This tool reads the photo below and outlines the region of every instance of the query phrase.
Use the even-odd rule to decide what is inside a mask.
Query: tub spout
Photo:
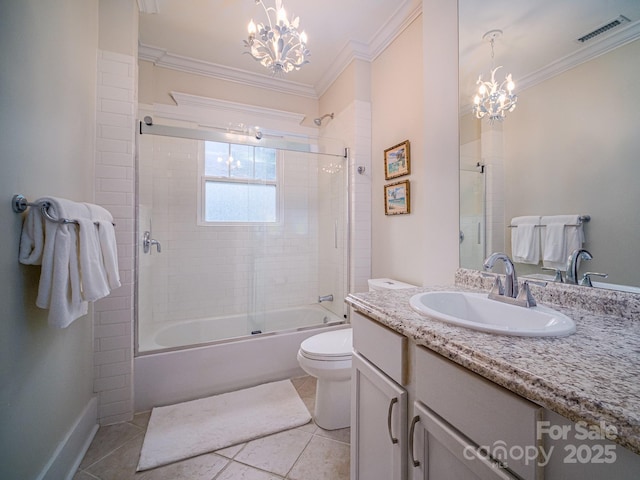
[[[318,303],[322,303],[324,301],[333,301],[333,295],[331,294],[327,295],[321,296],[318,297]]]

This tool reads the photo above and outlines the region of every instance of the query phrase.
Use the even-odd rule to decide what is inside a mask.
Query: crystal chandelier
[[[298,33],[299,17],[296,17],[289,21],[281,0],[275,0],[275,7],[266,7],[262,0],[255,0],[255,4],[260,4],[264,9],[268,22],[255,24],[252,18],[248,26],[249,38],[244,42],[249,51],[244,51],[271,71],[273,75],[281,75],[301,68],[304,64],[309,63],[310,52],[306,47],[307,39],[306,32]]]
[[[502,30],[493,30],[488,32],[483,36],[483,40],[489,40],[491,47],[492,68],[490,81],[482,81],[482,75],[480,75],[476,83],[479,86],[478,91],[474,98],[473,112],[478,120],[488,116],[491,123],[495,120],[502,121],[505,117],[507,112],[511,112],[515,109],[517,101],[517,96],[513,91],[515,87],[511,74],[506,75],[505,79],[501,84],[496,83],[495,74],[502,66],[493,67],[494,49],[494,41],[502,35]]]

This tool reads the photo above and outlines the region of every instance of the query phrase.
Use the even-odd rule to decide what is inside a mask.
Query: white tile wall
[[[371,154],[371,103],[356,100],[336,116],[327,126],[327,135],[342,138],[350,149],[349,167],[350,211],[350,241],[351,245],[349,261],[349,277],[350,292],[362,292],[368,289],[367,281],[371,276],[371,209],[372,205],[371,180],[372,165]],[[357,172],[359,165],[365,168],[363,175]]]
[[[137,103],[136,62],[134,57],[99,50],[96,126],[95,189],[95,202],[107,208],[115,218],[118,249],[118,258],[122,286],[109,296],[95,303],[94,347],[94,389],[98,396],[98,416],[100,424],[109,424],[129,420],[133,414],[132,364],[133,360],[133,302],[134,268],[134,169],[135,110]]]
[[[321,214],[317,214],[317,206],[324,201],[332,202],[331,196],[318,198],[317,160],[314,156],[289,152],[284,153],[284,224],[276,226],[203,226],[197,224],[198,158],[200,146],[198,141],[156,136],[142,136],[140,147],[140,216],[142,229],[152,229],[152,236],[162,244],[162,253],[141,254],[139,295],[140,308],[139,313],[140,331],[145,335],[156,328],[158,323],[280,308],[316,302],[320,293],[318,284],[319,242],[327,232],[319,226]]]

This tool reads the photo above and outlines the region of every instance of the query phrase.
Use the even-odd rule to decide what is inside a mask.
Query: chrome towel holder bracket
[[[50,203],[45,201],[46,202],[35,203],[27,201],[26,197],[20,194],[17,194],[12,197],[12,208],[15,213],[22,213],[26,211],[28,207],[38,207],[42,215],[48,220],[56,223],[65,224],[78,224],[78,221],[65,218],[56,218],[51,215],[48,210]]]
[[[71,220],[65,219],[57,219],[53,217],[49,214],[48,209],[50,205],[48,202],[36,203],[28,202],[26,198],[20,194],[15,194],[12,199],[12,205],[13,211],[17,213],[21,213],[26,211],[28,207],[38,207],[44,217],[51,221],[61,223],[78,223]]]

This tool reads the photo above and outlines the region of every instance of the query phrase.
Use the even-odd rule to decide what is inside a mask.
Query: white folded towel
[[[511,228],[511,244],[513,261],[519,263],[534,264],[538,264],[540,260],[540,226],[541,216],[522,216],[511,219],[512,230]]]
[[[43,253],[45,245],[45,218],[39,213],[39,209],[34,207],[29,210],[24,220],[22,230],[19,249],[19,259],[20,263],[28,265],[41,265]]]
[[[88,303],[81,298],[80,267],[78,259],[77,224],[60,224],[56,231],[53,258],[53,270],[49,286],[50,290],[48,305],[36,302],[37,307],[49,309],[48,320],[49,325],[60,328],[66,328],[76,319],[86,315],[88,311]],[[42,274],[39,286],[43,285]]]
[[[94,301],[107,296],[110,292],[106,273],[103,262],[98,232],[98,227],[89,216],[91,211],[87,208],[86,213],[86,217],[79,217],[75,219],[78,223],[79,249],[80,267],[82,291],[82,298],[86,301]]]
[[[103,268],[106,275],[107,283],[110,290],[116,289],[121,286],[118,263],[117,244],[113,222],[113,218],[110,212],[104,208],[98,205],[86,203],[86,207],[90,210],[90,217],[97,226],[99,244],[102,255]]]
[[[580,216],[581,215],[566,215],[544,216],[541,219],[541,223],[546,226],[544,228],[543,251],[543,266],[566,271],[567,260],[572,251],[583,246],[585,238]]]
[[[82,298],[80,282],[80,267],[78,257],[77,225],[53,222],[44,218],[38,207],[31,207],[24,222],[20,245],[19,260],[22,264],[42,265],[36,304],[39,308],[49,309],[48,321],[50,325],[63,328],[68,326],[72,321],[86,314],[89,306]],[[48,212],[55,218],[70,218],[86,216],[86,208],[81,204],[64,199],[52,197],[39,198],[36,203],[48,202],[50,206]]]

